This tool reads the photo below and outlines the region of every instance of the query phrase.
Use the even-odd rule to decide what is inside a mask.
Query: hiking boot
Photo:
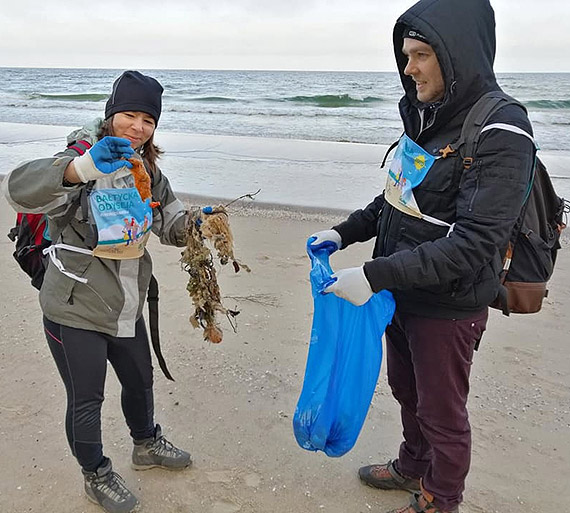
[[[420,491],[420,483],[419,479],[408,478],[399,473],[395,466],[397,460],[390,460],[385,464],[375,464],[359,468],[359,476],[362,481],[369,486],[380,489],[389,490],[404,490],[413,493]]]
[[[438,508],[432,503],[433,497],[429,493],[422,489],[420,492],[412,494],[409,505],[398,509],[391,510],[386,513],[459,513],[459,510],[457,506],[451,510],[442,510]]]
[[[106,457],[106,462],[95,471],[91,472],[82,470],[84,477],[84,485],[86,494],[89,500],[99,505],[108,513],[129,513],[135,510],[138,505],[138,501],[134,494],[129,491],[120,475],[112,470],[111,460]]]
[[[191,465],[191,457],[189,453],[178,448],[162,436],[161,427],[157,423],[154,437],[134,442],[134,446],[132,456],[132,468],[136,470],[144,470],[157,467],[173,470],[181,470]]]

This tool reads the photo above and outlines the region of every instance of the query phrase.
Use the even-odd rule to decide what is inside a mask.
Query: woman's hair
[[[157,161],[164,152],[161,148],[154,143],[154,131],[150,138],[142,147],[139,152],[148,165],[151,171],[155,173],[156,169]],[[98,139],[99,140],[106,136],[114,136],[112,125],[113,115],[110,118],[104,121],[97,135]]]

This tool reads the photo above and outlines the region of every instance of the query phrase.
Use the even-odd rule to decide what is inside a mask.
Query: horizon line
[[[152,71],[202,71],[253,72],[313,72],[336,73],[393,73],[397,74],[398,70],[386,70],[374,69],[370,70],[354,69],[285,69],[231,68],[166,68],[144,67],[137,67],[136,69]],[[0,69],[61,69],[70,70],[74,69],[83,70],[121,70],[132,69],[125,67],[100,67],[78,66],[8,66],[0,65]],[[527,71],[505,70],[495,70],[495,74],[507,74],[511,73],[522,74],[570,74],[570,70],[566,71]]]

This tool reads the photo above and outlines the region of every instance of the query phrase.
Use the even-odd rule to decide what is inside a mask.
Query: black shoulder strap
[[[61,223],[59,223],[59,229],[52,234],[52,243],[56,243],[66,227],[70,223],[78,209],[81,205],[82,211],[82,220],[86,219],[84,208],[84,204],[94,185],[95,181],[89,181],[81,190],[77,197],[73,201],[70,207],[63,217]]]
[[[167,379],[174,381],[174,380],[168,369],[160,348],[159,325],[158,321],[159,317],[158,310],[159,290],[158,283],[154,275],[152,275],[149,286],[147,298],[149,314],[149,325],[152,345],[160,367]]]
[[[81,197],[84,195],[82,190],[81,193],[75,198],[59,224],[59,228],[52,233],[54,234],[50,234],[52,238],[52,243],[55,244],[57,243],[64,230],[73,218],[81,202]]]
[[[518,105],[524,109],[522,104],[502,91],[492,91],[483,95],[473,106],[467,115],[463,124],[460,139],[451,145],[452,150],[458,150],[463,159],[464,166],[467,170],[472,164],[482,130],[489,119],[492,115],[505,106],[513,104]]]
[[[380,167],[381,169],[384,168],[385,165],[388,157],[392,150],[397,147],[400,141],[400,139],[398,139],[390,145],[385,154]]]

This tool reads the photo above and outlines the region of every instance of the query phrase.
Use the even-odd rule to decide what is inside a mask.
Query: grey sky
[[[9,0],[9,6],[0,11],[0,66],[139,68],[360,70],[395,70],[390,36],[396,17],[415,2],[406,0],[295,0],[276,2],[269,0],[102,0],[91,2],[88,11],[68,0]],[[565,0],[491,0],[496,12],[498,45],[496,71],[570,71],[570,3]]]

